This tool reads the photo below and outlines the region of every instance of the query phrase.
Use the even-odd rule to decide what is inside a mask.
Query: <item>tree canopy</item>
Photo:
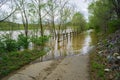
[[[120,16],[119,18],[120,11],[119,13],[120,5],[117,4],[119,4],[119,0],[98,0],[93,2],[89,5],[89,10],[90,14],[89,19],[89,26],[95,28],[95,29],[98,33],[98,31],[108,32],[112,32],[119,28],[118,26],[119,26],[120,18],[119,20]],[[119,23],[114,23],[117,21]]]
[[[73,25],[75,29],[82,31],[84,30],[86,26],[86,22],[83,15],[79,12],[77,12],[73,15],[72,20],[72,25]]]

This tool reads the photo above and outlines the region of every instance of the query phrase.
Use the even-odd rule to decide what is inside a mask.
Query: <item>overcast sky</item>
[[[89,3],[93,0],[70,0],[70,3],[73,4],[77,11],[81,12],[84,16],[87,21],[88,21],[88,7]],[[5,9],[9,10],[9,7],[7,5],[3,5],[2,7],[3,9],[1,10],[7,10]],[[18,16],[20,16],[19,13]],[[0,1],[1,1],[2,0],[0,0]]]
[[[93,0],[71,0],[71,1],[75,6],[78,12],[79,10],[84,16],[87,21],[88,19],[88,7],[89,3]]]
[[[88,7],[89,3],[93,0],[71,0],[71,1],[75,6],[78,12],[79,10],[84,16],[87,21],[88,19]]]

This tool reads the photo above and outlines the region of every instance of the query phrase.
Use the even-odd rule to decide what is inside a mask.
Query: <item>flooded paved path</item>
[[[89,75],[88,68],[89,70],[88,65],[89,59],[88,55],[82,55],[80,56],[74,56],[66,58],[61,62],[53,72],[44,79],[41,79],[40,75],[38,79],[39,80],[89,80]]]

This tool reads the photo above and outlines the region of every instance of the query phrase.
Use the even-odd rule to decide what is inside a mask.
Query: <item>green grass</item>
[[[0,78],[1,78],[8,75],[10,73],[20,68],[26,64],[27,64],[36,59],[40,57],[41,56],[45,55],[45,51],[41,50],[42,51],[38,50],[27,50],[20,52],[21,51],[15,52],[13,52],[5,54],[1,54],[0,57]]]
[[[90,56],[90,80],[105,80],[105,71],[104,73],[105,65],[101,62],[105,62],[105,59],[102,57],[98,55],[96,54],[98,53],[91,53]]]

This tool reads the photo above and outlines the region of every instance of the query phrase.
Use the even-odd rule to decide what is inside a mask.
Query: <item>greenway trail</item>
[[[88,55],[94,48],[95,43],[96,39],[94,31],[90,30],[87,31],[82,33],[78,35],[72,36],[67,39],[63,41],[61,41],[59,45],[55,42],[49,42],[48,44],[52,45],[50,50],[46,55],[41,58],[34,61],[30,64],[22,68],[14,73],[3,79],[4,80],[89,80],[89,55]]]

